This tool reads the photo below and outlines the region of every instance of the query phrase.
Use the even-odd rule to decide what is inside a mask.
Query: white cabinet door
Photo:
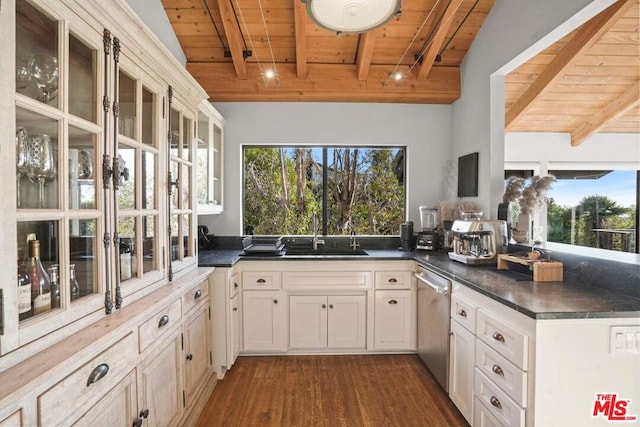
[[[396,290],[392,291],[375,291],[375,321],[374,325],[375,347],[378,350],[408,350],[412,349],[412,342],[411,338],[412,334],[412,290]]]
[[[281,291],[243,291],[243,349],[248,351],[257,350],[284,350],[282,332],[283,323],[282,318],[283,304]]]
[[[176,425],[181,417],[183,409],[182,382],[182,358],[181,329],[177,328],[162,343],[152,350],[147,351],[138,373],[139,401],[140,412],[148,412],[148,416],[145,420],[144,426],[171,426]]]
[[[328,312],[327,344],[328,348],[365,348],[366,344],[366,297],[363,295],[355,295],[353,296],[330,296],[327,298],[329,311]]]
[[[240,351],[240,307],[240,298],[239,293],[236,292],[233,297],[229,299],[229,324],[228,331],[229,335],[228,339],[229,343],[227,347],[227,362],[228,364],[227,369],[231,368],[237,358]]]
[[[475,344],[475,336],[455,320],[451,324],[450,353],[449,394],[450,398],[468,422],[471,423],[473,418],[474,386]]]
[[[210,356],[210,348],[209,339],[210,335],[209,318],[209,307],[206,303],[186,321],[184,328],[185,362],[185,381],[187,405],[191,404],[193,398],[200,388],[210,376],[212,369],[212,364]]]
[[[292,348],[327,348],[327,297],[314,295],[308,296],[303,296],[295,295],[289,297],[290,327],[289,337],[290,341],[289,346]]]

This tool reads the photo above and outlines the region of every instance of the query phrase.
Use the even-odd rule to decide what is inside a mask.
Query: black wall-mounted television
[[[478,159],[479,153],[475,152],[470,154],[458,157],[458,197],[474,197],[478,196]]]

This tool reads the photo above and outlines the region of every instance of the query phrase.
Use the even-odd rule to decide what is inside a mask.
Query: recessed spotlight
[[[274,78],[275,76],[275,74],[273,70],[266,70],[264,74],[265,78],[270,79]]]

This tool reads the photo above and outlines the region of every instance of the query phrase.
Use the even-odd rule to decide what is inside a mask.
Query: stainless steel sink
[[[315,250],[311,248],[286,248],[284,256],[367,256],[369,255],[365,250],[361,249],[339,248],[319,248]]]

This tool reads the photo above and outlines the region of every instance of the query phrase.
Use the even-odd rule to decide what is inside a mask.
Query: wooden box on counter
[[[533,281],[540,282],[557,282],[563,280],[563,266],[562,262],[554,261],[543,261],[536,259],[531,259],[527,257],[508,255],[510,254],[498,254],[497,269],[509,269],[509,263],[515,263],[532,267],[533,275]]]

